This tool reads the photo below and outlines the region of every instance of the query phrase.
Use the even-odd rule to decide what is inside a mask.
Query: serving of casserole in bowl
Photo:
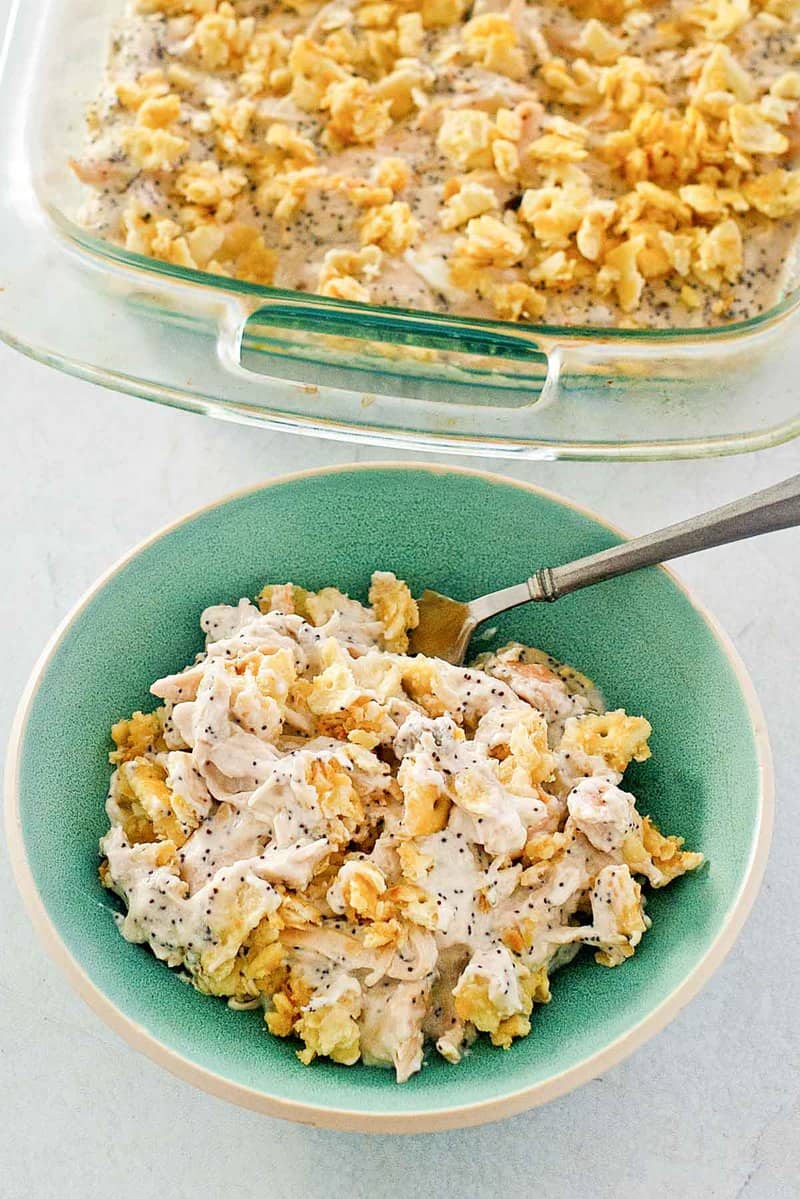
[[[510,546],[507,528],[530,529],[530,559],[550,563],[613,545],[618,536],[594,517],[542,491],[476,472],[385,464],[309,472],[222,500],[154,536],[101,579],[58,631],[34,672],[17,717],[7,769],[7,814],[12,863],[37,929],[84,999],[129,1042],[190,1082],[259,1111],[333,1128],[416,1132],[478,1123],[545,1102],[612,1066],[664,1025],[707,979],[729,949],[753,901],[765,863],[771,826],[771,768],[763,721],[748,678],[724,635],[663,568],[622,578],[550,606],[516,609],[473,645],[468,668],[408,655],[406,633],[417,617],[412,596],[430,584],[464,596],[505,583],[519,562],[519,538]]]
[[[793,376],[797,209],[796,120],[800,75],[794,68],[797,18],[792,3],[516,4],[441,2],[286,4],[192,0],[52,0],[41,9],[12,5],[3,68],[2,215],[10,231],[0,324],[7,341],[62,368],[165,403],[295,430],[445,449],[547,457],[658,457],[732,452],[777,443],[798,431]]]

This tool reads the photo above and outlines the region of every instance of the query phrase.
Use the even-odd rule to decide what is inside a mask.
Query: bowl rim
[[[204,514],[233,501],[270,488],[325,475],[358,471],[417,471],[463,475],[526,491],[579,512],[622,539],[628,535],[590,509],[546,488],[481,469],[411,461],[373,461],[304,469],[234,490],[175,519],[137,543],[99,576],[60,622],[35,663],[20,700],[11,727],[5,771],[5,827],[12,872],[31,921],[46,952],[62,970],[73,989],[103,1021],[129,1045],[177,1077],[218,1098],[267,1116],[339,1131],[381,1133],[420,1133],[471,1127],[515,1115],[561,1097],[619,1063],[663,1029],[705,985],[733,947],[759,891],[769,853],[774,817],[774,770],[766,723],[753,683],[734,644],[713,615],[672,571],[659,566],[698,613],[725,655],[741,690],[751,724],[759,776],[758,810],[752,847],[738,892],[716,937],[682,982],[647,1015],[600,1050],[558,1074],[502,1096],[432,1110],[369,1112],[280,1098],[229,1079],[193,1061],[169,1047],[118,1008],[92,980],[62,940],[36,887],[22,832],[19,777],[23,741],[30,711],[49,663],[77,618],[107,584],[143,551],[177,529]]]

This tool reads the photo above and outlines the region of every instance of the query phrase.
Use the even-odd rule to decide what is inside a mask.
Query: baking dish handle
[[[535,394],[526,394],[526,402],[539,407],[554,400],[558,389],[562,357],[557,346],[544,347],[522,326],[498,322],[460,319],[458,332],[454,334],[452,318],[443,314],[369,307],[316,296],[295,297],[284,294],[249,304],[238,298],[226,305],[218,325],[217,354],[224,368],[240,378],[269,380],[269,375],[245,366],[244,351],[248,340],[257,343],[267,330],[299,335],[299,340],[311,345],[330,346],[356,354],[358,343],[371,352],[373,364],[380,361],[380,355],[404,346],[413,352],[408,356],[416,363],[413,351],[431,351],[433,362],[437,353],[445,353],[450,367],[478,359],[489,383],[494,372],[513,371],[514,364],[524,364]]]

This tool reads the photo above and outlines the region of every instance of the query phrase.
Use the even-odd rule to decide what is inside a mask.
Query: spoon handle
[[[702,550],[782,529],[800,525],[800,475],[795,475],[779,484],[687,520],[562,566],[542,569],[528,580],[529,595],[536,600],[555,600],[571,592],[601,581]]]

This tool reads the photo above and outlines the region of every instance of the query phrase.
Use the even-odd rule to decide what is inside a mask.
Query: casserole
[[[0,219],[6,232],[0,313],[0,333],[10,344],[71,373],[164,403],[234,419],[320,435],[468,453],[541,458],[656,458],[718,454],[760,448],[790,439],[800,428],[792,378],[798,296],[793,267],[787,291],[772,310],[737,324],[706,329],[636,330],[511,323],[365,305],[241,282],[155,261],[92,238],[75,221],[84,195],[68,164],[83,146],[85,109],[102,75],[109,29],[123,7],[118,0],[51,0],[42,7],[12,3],[4,44],[0,98],[3,108]]]

